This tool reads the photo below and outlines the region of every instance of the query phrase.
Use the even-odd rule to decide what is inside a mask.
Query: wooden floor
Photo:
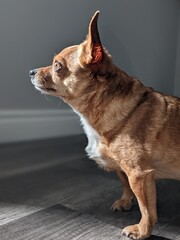
[[[128,239],[120,235],[122,228],[130,224],[137,223],[140,217],[139,209],[135,202],[131,212],[113,212],[109,209],[112,204],[120,195],[122,190],[119,182],[114,174],[106,173],[99,169],[93,161],[88,159],[83,151],[86,141],[84,136],[73,137],[6,145],[0,145],[0,240],[40,240],[53,240],[57,239],[66,240],[105,240]],[[154,230],[151,239],[165,239],[180,240],[180,181],[166,181],[157,182],[158,202],[158,213],[159,221]]]

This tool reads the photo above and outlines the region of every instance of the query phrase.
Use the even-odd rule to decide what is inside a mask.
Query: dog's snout
[[[35,76],[37,72],[37,70],[35,69],[31,70],[30,69],[29,76],[31,77]]]

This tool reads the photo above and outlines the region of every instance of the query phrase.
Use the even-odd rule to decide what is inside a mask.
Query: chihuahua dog
[[[88,156],[93,159],[103,168],[108,171],[115,171],[122,182],[123,188],[123,193],[121,198],[116,201],[112,206],[112,210],[130,210],[132,201],[134,194],[137,199],[141,213],[141,219],[139,223],[134,225],[128,226],[123,229],[122,234],[134,239],[144,239],[150,236],[154,225],[157,221],[156,200],[156,192],[155,179],[160,178],[168,178],[180,180],[180,99],[175,97],[165,95],[145,86],[138,80],[130,76],[113,64],[111,57],[105,48],[102,46],[97,26],[97,21],[99,14],[98,10],[92,18],[89,25],[88,34],[85,41],[80,44],[66,48],[54,57],[51,66],[35,69],[30,71],[31,80],[35,87],[37,89],[43,93],[59,97],[69,104],[80,117],[86,134],[88,139],[88,145],[86,149]]]

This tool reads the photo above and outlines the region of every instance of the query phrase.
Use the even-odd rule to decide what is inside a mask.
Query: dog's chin
[[[50,88],[42,86],[36,86],[35,84],[35,88],[43,94],[47,94],[52,95],[57,91],[53,88]]]

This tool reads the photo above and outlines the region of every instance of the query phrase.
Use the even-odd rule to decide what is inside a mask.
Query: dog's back
[[[155,146],[155,150],[153,158],[153,166],[157,169],[156,174],[158,178],[167,178],[180,179],[180,99],[175,97],[169,96],[165,96],[161,94],[156,94],[161,101],[162,102],[157,113],[162,114],[162,117],[158,120],[159,126],[159,132],[157,132]]]

